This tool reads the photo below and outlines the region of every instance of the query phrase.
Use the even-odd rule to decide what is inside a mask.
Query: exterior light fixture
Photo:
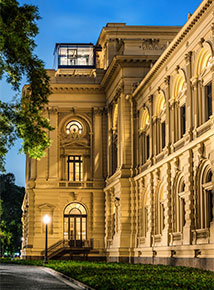
[[[51,219],[49,215],[47,213],[43,218],[43,222],[45,225],[45,248],[44,263],[47,264],[48,262],[48,224],[50,223]]]

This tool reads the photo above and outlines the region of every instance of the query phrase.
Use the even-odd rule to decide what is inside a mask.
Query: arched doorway
[[[64,211],[64,239],[69,241],[71,247],[82,247],[83,243],[87,238],[87,215],[85,207],[82,204],[78,203],[69,203],[71,204],[67,205]]]

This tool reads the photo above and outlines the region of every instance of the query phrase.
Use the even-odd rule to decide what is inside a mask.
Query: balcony
[[[58,185],[61,188],[103,188],[104,186],[104,182],[100,181],[60,181]]]

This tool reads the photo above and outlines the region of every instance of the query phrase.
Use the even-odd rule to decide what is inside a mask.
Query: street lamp
[[[48,224],[49,224],[51,219],[49,215],[47,214],[43,217],[43,221],[45,225],[45,248],[44,263],[47,264],[48,262],[48,258],[47,254],[48,250],[47,247],[48,249],[47,245],[48,247]]]

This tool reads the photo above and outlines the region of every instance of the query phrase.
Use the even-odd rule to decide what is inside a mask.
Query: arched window
[[[142,230],[143,237],[145,237],[147,233],[148,229],[148,217],[149,201],[148,193],[149,192],[145,191],[143,201],[143,210],[142,214],[143,214],[142,218],[143,222],[143,232]]]
[[[164,190],[163,184],[161,187],[160,185],[158,192],[157,191],[156,202],[156,221],[156,233],[162,235],[162,232],[165,226],[165,207],[164,203],[165,199]]]
[[[156,153],[158,154],[165,148],[166,144],[166,106],[165,97],[163,93],[164,92],[159,92],[159,93],[156,97],[155,108],[156,124]]]
[[[197,215],[198,219],[197,228],[200,229],[206,229],[210,227],[210,223],[214,220],[214,198],[213,189],[212,178],[213,174],[209,165],[207,165],[201,172],[199,178],[198,195],[198,200]]]
[[[140,123],[139,125],[140,129],[139,142],[139,154],[140,164],[144,164],[149,158],[151,153],[150,146],[150,121],[149,114],[147,108],[144,108],[142,112]]]
[[[173,94],[172,99],[173,97],[174,115],[174,141],[176,141],[183,137],[183,136],[186,132],[186,82],[186,78],[184,73],[183,70],[179,69],[178,73],[175,79],[173,87]]]
[[[83,128],[80,122],[76,121],[77,120],[73,120],[68,123],[67,122],[66,129],[66,133],[72,137],[74,138],[78,138],[82,133],[83,132]]]
[[[176,215],[175,221],[176,225],[176,232],[180,232],[181,233],[183,232],[183,228],[185,224],[185,186],[183,178],[180,178],[178,185],[177,183],[176,192],[176,199],[175,201],[176,207],[175,211]]]
[[[212,114],[213,114],[212,109],[212,76],[211,72],[209,75],[210,70],[209,70],[211,63],[212,54],[212,50],[209,44],[205,42],[204,46],[201,50],[199,54],[196,62],[195,73],[195,78],[198,80],[197,85],[198,85],[197,90],[197,101],[198,105],[197,112],[196,111],[198,118],[198,125],[200,125],[207,121]]]
[[[87,238],[87,215],[85,207],[82,204],[74,202],[67,205],[64,211],[64,239],[69,241],[71,246],[76,247],[81,247],[82,245],[82,241],[86,240]]]

